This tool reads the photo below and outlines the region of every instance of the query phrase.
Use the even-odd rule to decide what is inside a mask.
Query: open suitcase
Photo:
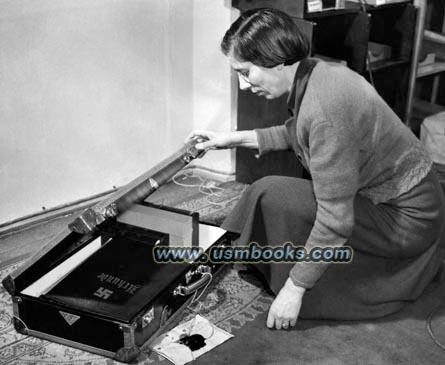
[[[68,227],[47,243],[45,247],[3,281],[3,285],[12,296],[15,328],[18,332],[43,338],[110,357],[123,362],[131,362],[139,356],[142,346],[146,345],[166,328],[197,293],[208,285],[212,277],[221,267],[219,263],[201,262],[162,263],[155,260],[154,251],[161,246],[201,248],[202,253],[215,245],[230,245],[231,241],[228,233],[217,227],[201,223],[196,213],[150,204],[143,200],[194,158],[200,157],[201,153],[195,149],[193,141],[149,171],[77,217]]]

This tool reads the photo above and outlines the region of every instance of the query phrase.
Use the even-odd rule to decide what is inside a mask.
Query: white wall
[[[81,199],[127,183],[179,148],[186,135],[194,128],[230,129],[234,127],[234,105],[230,90],[231,82],[229,66],[219,50],[219,41],[233,18],[230,1],[214,0],[0,0],[0,198],[0,223],[37,212],[44,206],[49,208]],[[209,153],[199,164],[227,173],[233,173],[233,157],[229,151]]]
[[[231,24],[239,16],[239,11],[231,8],[231,1],[195,0],[194,5],[194,60],[193,64],[194,86],[194,114],[194,128],[200,130],[202,126],[214,130],[236,129],[236,113],[238,80],[236,76],[231,79],[229,63],[222,54],[219,45],[224,34]],[[201,160],[197,160],[195,164],[225,173],[234,173],[235,159],[234,151],[211,151]],[[224,14],[224,18],[221,22],[221,14]]]

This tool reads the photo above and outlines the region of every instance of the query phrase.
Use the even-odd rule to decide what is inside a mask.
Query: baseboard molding
[[[18,218],[8,222],[2,223],[0,226],[0,236],[6,235],[30,228],[36,225],[64,216],[73,215],[90,207],[115,192],[115,190],[112,190],[83,199],[60,206],[58,206],[36,213]]]
[[[79,213],[104,199],[116,191],[117,190],[111,190],[73,202],[52,208],[36,213],[15,219],[11,221],[0,224],[0,236],[3,236],[11,234],[30,228],[34,226],[60,217],[72,215]],[[221,182],[227,182],[235,179],[235,174],[226,174],[203,167],[191,167],[186,169],[204,178]]]

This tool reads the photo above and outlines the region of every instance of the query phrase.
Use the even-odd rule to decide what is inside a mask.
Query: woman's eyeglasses
[[[244,81],[250,84],[251,84],[250,80],[249,79],[249,74],[250,70],[243,70],[241,71],[235,70],[238,76]]]

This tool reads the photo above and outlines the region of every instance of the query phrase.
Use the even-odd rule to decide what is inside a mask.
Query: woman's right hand
[[[222,149],[231,148],[236,146],[236,136],[235,132],[217,132],[205,130],[194,130],[186,137],[185,143],[189,142],[194,139],[199,139],[200,138],[204,141],[196,143],[195,147],[199,150]]]
[[[258,142],[255,130],[245,131],[218,132],[205,130],[193,130],[187,137],[185,141],[186,143],[197,138],[201,138],[205,141],[199,142],[194,146],[199,150],[224,149],[237,147],[258,148]]]

